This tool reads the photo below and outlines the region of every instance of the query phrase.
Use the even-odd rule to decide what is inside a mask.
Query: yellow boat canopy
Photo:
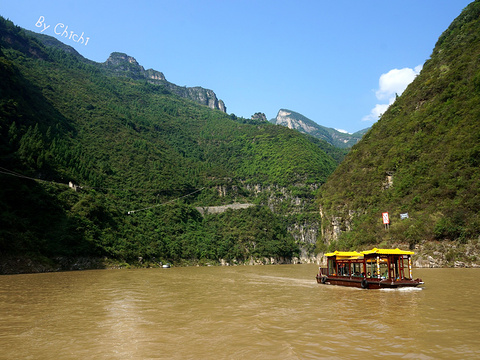
[[[334,256],[338,259],[356,259],[363,256],[362,254],[355,251],[351,252],[346,252],[336,251],[332,253],[327,253],[323,254],[327,257],[331,257]]]
[[[366,255],[374,254],[381,255],[413,255],[414,253],[415,252],[409,251],[401,250],[397,248],[395,249],[381,249],[373,248],[372,250],[362,251],[361,254]]]
[[[359,252],[354,251],[350,252],[342,251],[337,251],[329,253],[325,253],[324,256],[329,257],[335,257],[340,260],[341,259],[346,260],[350,259],[352,260],[361,258],[365,255],[370,255],[374,254],[379,255],[413,255],[415,252],[409,251],[401,250],[397,248],[395,249],[380,249],[374,248],[370,250]]]

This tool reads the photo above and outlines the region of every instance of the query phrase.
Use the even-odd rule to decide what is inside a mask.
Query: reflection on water
[[[415,275],[426,281],[423,289],[368,290],[316,284],[315,277],[318,268],[313,265],[282,265],[278,266],[204,267],[134,270],[109,270],[4,276],[0,278],[0,359],[243,359],[317,359],[372,358],[451,359],[480,358],[480,343],[477,332],[480,327],[480,284],[477,279],[480,274],[478,269],[415,269]]]

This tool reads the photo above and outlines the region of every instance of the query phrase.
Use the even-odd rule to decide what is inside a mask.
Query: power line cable
[[[0,173],[3,174],[34,181],[54,184],[82,189],[87,189],[109,191],[134,191],[141,192],[139,191],[148,192],[152,192],[152,191],[156,192],[169,191],[169,192],[176,191],[181,191],[185,189],[163,189],[153,188],[149,189],[143,188],[130,188],[108,187],[95,187],[83,185],[77,185],[72,182],[68,184],[59,182],[52,180],[46,180],[30,177],[16,172],[2,167],[0,167]]]
[[[69,187],[69,184],[61,183],[53,181],[46,180],[34,178],[21,174],[18,173],[14,171],[1,167],[0,168],[0,173],[20,178],[31,180],[39,182],[52,183]]]
[[[89,187],[77,186],[71,183],[68,184],[34,178],[23,175],[11,170],[1,167],[0,168],[0,173],[20,178],[36,181],[50,183],[58,184],[59,185],[77,188],[83,189],[87,188],[88,189],[118,190],[125,190],[129,191],[134,190],[142,190],[140,189],[130,189],[108,188],[99,188]],[[161,204],[154,205],[149,207],[133,210],[127,212],[128,215],[132,214],[136,212],[142,211],[161,206],[178,200],[194,194],[203,190],[205,187],[200,188],[202,189],[198,189],[190,193],[166,202]],[[151,191],[155,189],[150,190],[142,189],[145,191]]]
[[[195,191],[185,195],[172,200],[168,201],[164,203],[155,205],[148,207],[140,209],[128,211],[127,214],[130,215],[136,212],[142,211],[150,209],[164,205],[178,200],[194,194],[203,190],[205,188],[202,188]]]

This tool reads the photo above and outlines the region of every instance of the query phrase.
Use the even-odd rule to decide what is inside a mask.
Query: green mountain
[[[7,20],[0,18],[0,188],[0,257],[24,256],[47,260],[52,268],[68,268],[67,260],[76,257],[113,259],[118,262],[151,264],[161,261],[177,262],[242,261],[267,258],[288,259],[312,251],[317,238],[311,237],[306,243],[304,234],[320,223],[314,202],[315,191],[329,176],[344,156],[340,151],[323,141],[266,122],[239,118],[197,103],[177,94],[161,78],[157,83],[147,76],[134,77],[126,71],[121,60],[99,65],[87,60],[56,41],[44,37],[42,41]],[[195,208],[229,204],[250,202],[255,206],[219,214],[201,215]],[[123,54],[113,54],[114,59],[122,58]],[[140,68],[132,61],[132,71]],[[5,269],[0,267],[0,272],[16,271]]]
[[[351,134],[339,131],[335,129],[322,126],[299,113],[285,109],[280,109],[277,114],[276,118],[269,121],[275,124],[285,126],[313,136],[326,141],[332,145],[339,148],[349,148],[358,142],[369,129],[367,128]]]
[[[323,241],[319,248],[329,247],[342,249],[367,247],[380,244],[384,246],[407,244],[412,248],[436,243],[442,249],[442,245],[454,240],[456,244],[477,244],[477,254],[480,229],[480,64],[480,0],[468,5],[439,38],[431,55],[418,76],[357,145],[353,147],[342,163],[321,189],[319,201],[323,215]],[[473,252],[459,245],[456,249],[450,245],[448,253],[438,255],[451,263],[456,259],[473,262]],[[390,226],[386,229],[382,222],[382,212],[388,212],[391,220]]]
[[[115,52],[103,63],[97,63],[87,59],[82,56],[73,48],[61,42],[53,37],[29,31],[25,31],[27,35],[36,39],[48,47],[53,47],[61,50],[71,55],[80,62],[94,66],[100,69],[106,74],[116,76],[128,77],[135,80],[145,80],[149,83],[162,86],[171,92],[181,97],[192,100],[200,104],[205,105],[213,109],[218,109],[226,113],[226,106],[222,100],[217,99],[216,94],[211,90],[200,87],[183,87],[167,81],[163,73],[152,69],[145,70],[134,58],[123,53]]]

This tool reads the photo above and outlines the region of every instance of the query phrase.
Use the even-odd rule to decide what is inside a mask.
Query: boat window
[[[363,269],[362,263],[352,263],[352,276],[359,277],[363,276],[362,275]]]
[[[385,262],[381,262],[380,265],[380,274],[382,279],[385,279],[389,277],[388,272],[388,264]]]
[[[393,278],[397,280],[402,279],[408,278],[408,259],[405,264],[404,262],[404,258],[408,258],[409,257],[405,255],[400,257],[395,258],[392,262],[392,274]],[[407,269],[404,268],[407,267]]]
[[[366,264],[367,277],[370,278],[376,278],[377,276],[377,272],[376,261],[370,260],[368,260]]]
[[[329,259],[328,262],[328,274],[331,275],[336,275],[336,263],[334,259]]]
[[[399,259],[398,257],[396,258],[392,258],[390,264],[390,275],[392,278],[392,279],[396,280],[400,279],[400,272],[399,263]]]
[[[379,278],[379,274],[380,274],[380,278],[388,278],[388,264],[386,260],[387,259],[380,259],[379,266],[378,266],[376,257],[372,259],[367,260],[366,265],[367,277],[370,278]]]
[[[349,276],[349,264],[347,263],[339,263],[338,267],[339,271],[339,275],[342,276]]]

